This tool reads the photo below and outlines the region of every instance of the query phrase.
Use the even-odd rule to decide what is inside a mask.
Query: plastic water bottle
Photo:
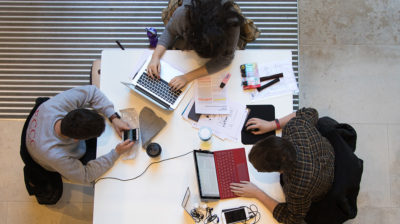
[[[147,33],[148,39],[149,37],[150,46],[153,48],[155,48],[158,42],[158,38],[156,29],[152,27],[150,27],[145,29]]]

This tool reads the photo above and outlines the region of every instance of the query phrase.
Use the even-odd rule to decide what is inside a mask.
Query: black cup
[[[155,157],[159,156],[160,155],[162,150],[161,146],[157,143],[151,143],[146,147],[146,151],[149,156],[154,158]]]

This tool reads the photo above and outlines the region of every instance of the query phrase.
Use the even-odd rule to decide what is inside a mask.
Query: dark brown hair
[[[232,48],[227,40],[233,37],[228,36],[227,31],[232,27],[240,26],[244,20],[243,16],[238,13],[234,8],[232,1],[226,1],[223,5],[220,0],[192,0],[192,4],[188,6],[188,11],[187,15],[188,23],[187,39],[192,48],[195,50],[198,55],[204,58],[209,58],[216,57],[220,55],[227,55],[231,54]]]
[[[103,117],[95,111],[86,109],[76,109],[71,111],[62,119],[61,124],[61,133],[66,136],[75,139],[84,140],[92,138],[99,137],[105,128],[105,122]]]
[[[295,162],[296,158],[296,152],[294,147],[292,143],[285,139],[280,137],[274,136],[270,136],[256,143],[252,148],[248,156],[249,160],[255,168],[257,170],[260,172],[277,172],[282,171],[287,173],[291,171]]]

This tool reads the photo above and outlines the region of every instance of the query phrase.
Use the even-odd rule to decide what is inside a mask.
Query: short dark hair
[[[92,138],[99,137],[105,128],[105,120],[100,114],[95,111],[86,109],[76,109],[71,111],[62,119],[61,124],[61,134],[74,139],[84,140]]]
[[[187,6],[188,10],[187,16],[188,22],[188,30],[186,36],[187,41],[200,57],[209,58],[216,57],[220,55],[230,55],[232,50],[228,43],[228,39],[233,38],[228,35],[227,31],[232,27],[240,26],[244,20],[243,16],[236,11],[232,1],[227,1],[223,4],[221,4],[221,0],[192,0],[192,4]]]
[[[277,172],[282,171],[287,173],[291,171],[293,167],[294,163],[296,159],[296,152],[294,147],[292,143],[286,139],[280,137],[274,136],[269,136],[264,139],[257,142],[252,148],[248,156],[249,160],[255,168],[257,170],[260,172]]]

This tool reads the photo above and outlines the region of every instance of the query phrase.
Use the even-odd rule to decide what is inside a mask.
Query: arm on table
[[[75,183],[90,184],[102,175],[111,168],[120,155],[126,152],[133,146],[134,142],[129,140],[127,140],[121,143],[120,143],[112,150],[108,153],[93,160],[91,160],[85,165],[78,159],[73,158],[67,155],[62,155],[56,154],[57,158],[51,157],[48,158],[49,164],[52,168],[58,172],[64,177]]]
[[[277,130],[277,126],[275,121],[267,121],[262,119],[256,118],[250,118],[246,124],[246,130],[255,129],[259,129],[256,131],[252,131],[253,134],[257,135],[262,134],[275,130]],[[278,118],[281,128],[282,128],[293,118],[296,116],[296,112],[294,112],[279,119]]]
[[[205,65],[204,65],[200,67],[183,75],[177,76],[172,79],[169,83],[173,90],[177,90],[182,88],[189,82],[196,79],[204,76],[209,75]]]

